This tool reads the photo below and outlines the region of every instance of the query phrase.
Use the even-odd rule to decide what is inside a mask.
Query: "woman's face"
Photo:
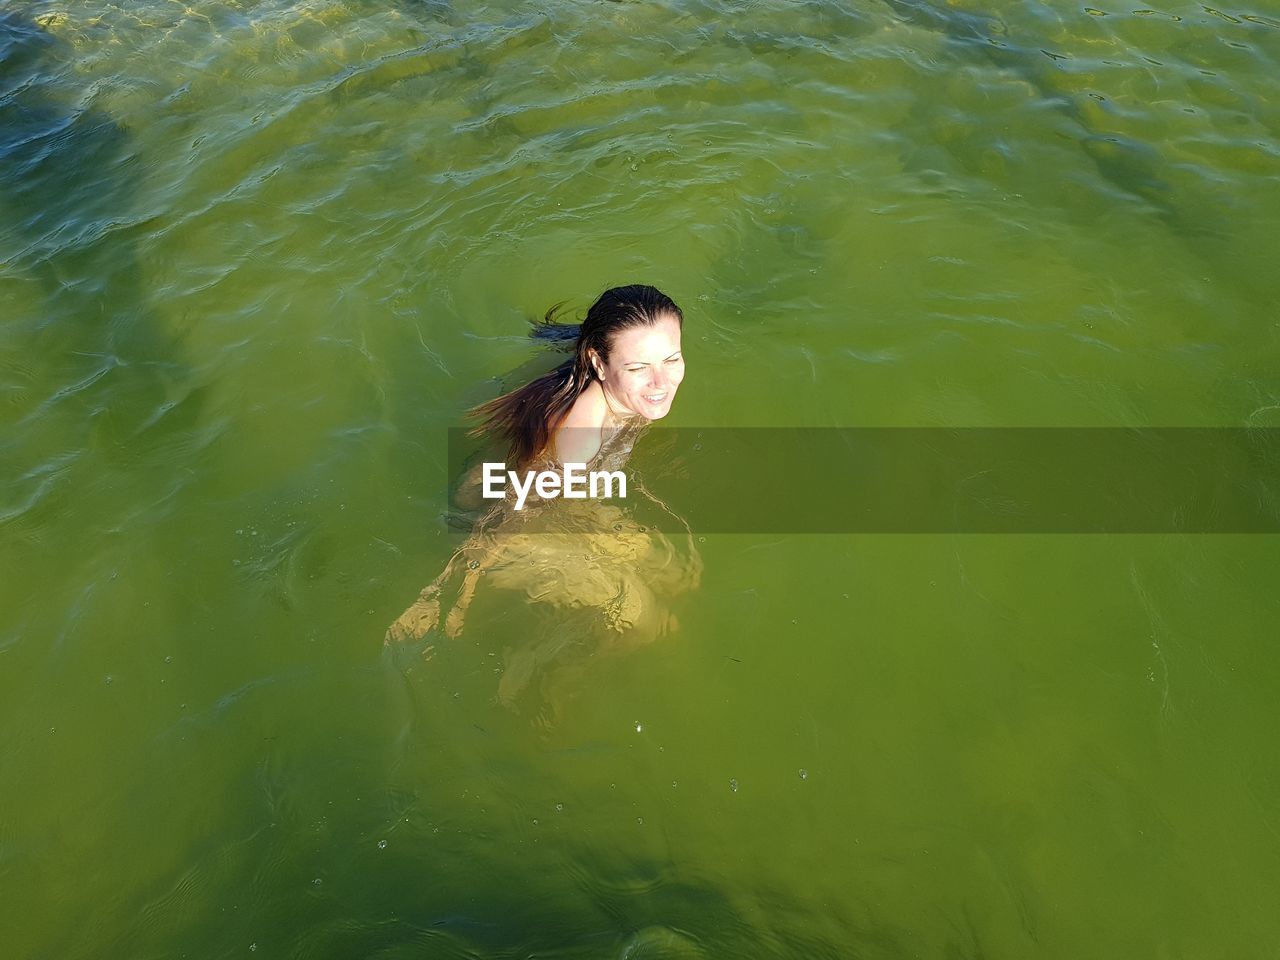
[[[619,413],[642,416],[650,420],[660,419],[668,413],[685,370],[681,346],[681,326],[673,316],[663,316],[656,324],[628,328],[612,337],[608,361],[602,364],[598,357],[593,357],[597,375],[601,381],[612,408]]]

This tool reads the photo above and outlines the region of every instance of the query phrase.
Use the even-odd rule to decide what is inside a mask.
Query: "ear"
[[[587,356],[597,379],[603,382],[605,379],[603,372],[604,366],[596,350],[592,349],[587,349]]]

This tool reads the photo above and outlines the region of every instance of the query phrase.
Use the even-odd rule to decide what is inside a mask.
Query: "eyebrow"
[[[630,361],[623,364],[625,366],[645,366],[650,364],[646,361],[641,361],[638,360],[634,361]],[[677,356],[682,353],[682,350],[677,350],[664,359],[669,360]]]

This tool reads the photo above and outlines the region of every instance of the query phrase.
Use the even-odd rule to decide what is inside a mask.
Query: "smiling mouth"
[[[660,403],[667,398],[667,393],[663,392],[655,395],[647,395],[643,397],[648,403]]]

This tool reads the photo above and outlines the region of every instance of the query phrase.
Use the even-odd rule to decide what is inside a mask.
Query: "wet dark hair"
[[[546,451],[555,432],[579,397],[597,377],[590,358],[593,351],[602,362],[607,362],[613,339],[620,332],[634,327],[655,325],[663,316],[673,316],[682,327],[684,315],[674,301],[653,286],[635,284],[607,289],[591,306],[581,324],[564,324],[556,321],[561,304],[552,307],[535,329],[534,337],[553,340],[573,340],[573,356],[548,373],[519,388],[476,407],[470,415],[481,420],[473,433],[497,435],[505,439],[509,447],[509,460],[522,469]]]

